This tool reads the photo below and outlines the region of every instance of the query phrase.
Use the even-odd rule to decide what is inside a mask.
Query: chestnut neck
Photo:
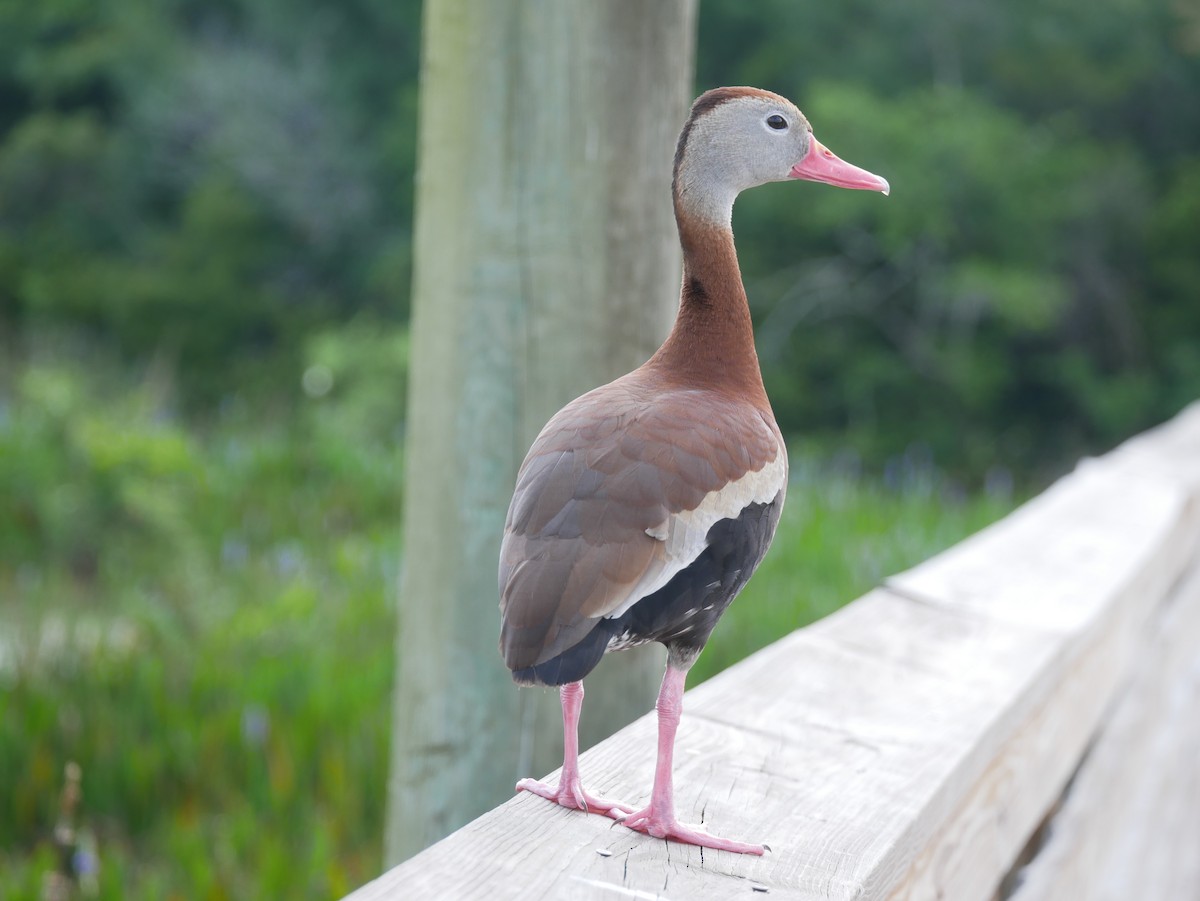
[[[648,364],[665,372],[672,381],[734,395],[750,401],[768,413],[770,409],[763,385],[754,340],[752,321],[737,259],[732,230],[728,223],[713,222],[704,217],[690,214],[677,199],[675,204],[677,224],[683,251],[683,277],[678,314],[669,336]]]

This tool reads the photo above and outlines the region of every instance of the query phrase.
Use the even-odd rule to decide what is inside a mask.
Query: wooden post
[[[400,594],[397,671],[386,858],[397,863],[507,798],[520,775],[543,776],[561,763],[562,739],[556,692],[516,688],[499,658],[496,573],[500,535],[518,464],[541,426],[564,402],[643,363],[665,336],[677,302],[680,260],[668,189],[674,144],[691,95],[696,0],[643,3],[638,0],[429,0],[425,8],[416,210],[411,383],[406,457],[405,556]],[[585,747],[650,709],[663,662],[658,648],[604,662],[589,680],[580,738]]]

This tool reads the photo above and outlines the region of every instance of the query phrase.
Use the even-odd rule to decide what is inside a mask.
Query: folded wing
[[[777,429],[756,408],[692,389],[647,393],[628,377],[591,392],[565,407],[543,429],[522,466],[506,524],[500,563],[501,651],[509,668],[519,670],[550,660],[582,640],[603,618],[619,616],[637,601],[662,587],[703,552],[711,526],[723,519],[736,518],[748,504],[773,501],[786,485],[786,458]],[[706,414],[698,419],[695,405],[702,403]]]

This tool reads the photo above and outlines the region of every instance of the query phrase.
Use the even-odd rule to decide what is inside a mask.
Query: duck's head
[[[719,224],[728,225],[734,199],[741,191],[768,182],[802,178],[847,188],[890,192],[887,180],[838,158],[815,138],[808,120],[792,102],[777,94],[750,87],[726,87],[707,91],[696,100],[678,141],[674,171],[674,192],[678,210]]]

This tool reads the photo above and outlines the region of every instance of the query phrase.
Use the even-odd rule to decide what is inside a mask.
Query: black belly
[[[769,503],[748,505],[737,518],[720,520],[709,529],[706,548],[689,566],[675,575],[665,586],[637,602],[619,617],[598,620],[595,628],[584,639],[553,659],[513,673],[514,680],[522,684],[558,685],[583,679],[598,663],[606,651],[623,649],[650,642],[665,643],[674,659],[688,667],[703,648],[721,615],[748,581],[765,554],[775,532],[781,508],[779,497]]]

